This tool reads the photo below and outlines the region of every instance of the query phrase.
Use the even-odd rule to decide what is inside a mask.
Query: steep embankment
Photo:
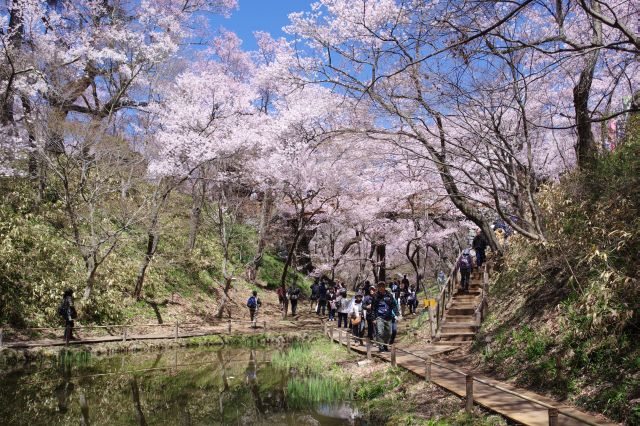
[[[636,123],[634,134],[614,153],[601,160],[592,171],[572,174],[564,177],[560,183],[544,190],[543,205],[548,242],[544,244],[513,238],[498,273],[494,275],[490,293],[490,313],[473,348],[476,356],[495,374],[515,380],[521,385],[550,393],[628,424],[640,424],[640,292],[638,275],[640,258],[640,134]]]
[[[157,250],[144,282],[143,300],[137,302],[132,296],[135,281],[146,247],[146,235],[143,222],[139,222],[120,237],[115,249],[98,269],[95,288],[92,298],[86,303],[80,300],[86,276],[86,269],[78,249],[72,242],[68,221],[60,201],[56,200],[53,191],[50,199],[37,205],[33,189],[26,180],[15,179],[0,180],[0,323],[16,326],[60,326],[56,312],[64,289],[70,287],[76,291],[81,323],[107,323],[168,321],[176,317],[183,321],[193,320],[206,321],[212,317],[222,294],[222,252],[214,224],[203,222],[195,249],[189,253],[185,248],[189,233],[189,198],[178,193],[173,194],[166,212],[161,217],[161,232]],[[246,314],[245,301],[252,289],[257,289],[262,297],[274,307],[277,303],[275,296],[265,288],[279,282],[283,263],[271,254],[266,253],[257,286],[243,280],[244,268],[255,252],[257,232],[248,225],[235,225],[231,249],[232,255],[231,269],[238,278],[230,291],[232,316],[243,318]]]

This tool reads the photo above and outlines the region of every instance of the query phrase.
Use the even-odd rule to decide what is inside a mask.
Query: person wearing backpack
[[[326,285],[324,279],[320,281],[318,292],[318,304],[316,312],[318,316],[320,315],[324,316],[326,314],[327,296],[327,290]]]
[[[247,307],[249,308],[250,318],[251,322],[254,322],[258,309],[261,305],[261,301],[260,300],[257,296],[257,292],[255,289],[252,293],[252,295],[248,298],[247,303]]]
[[[344,328],[348,328],[348,315],[350,311],[351,305],[350,301],[347,297],[347,289],[341,289],[338,298],[336,299],[336,303],[338,314],[338,328],[341,328],[342,323]]]
[[[461,276],[461,293],[468,293],[469,283],[470,276],[473,265],[473,261],[471,257],[469,249],[465,249],[462,254],[458,261],[457,266],[460,272]]]
[[[78,316],[74,306],[74,301],[73,290],[69,288],[65,290],[63,294],[63,298],[60,306],[58,309],[58,314],[64,319],[65,323],[64,341],[67,346],[72,337],[72,333],[74,325],[74,319]]]
[[[393,280],[390,286],[391,293],[393,293],[397,301],[398,299],[399,301],[400,291],[400,287],[396,280]]]
[[[297,306],[298,300],[300,296],[300,289],[295,282],[289,287],[288,292],[288,299],[290,300],[291,306],[291,312],[292,316],[296,316]]]
[[[280,306],[280,310],[283,311],[283,315],[285,316],[287,315],[288,307],[287,291],[285,286],[281,285],[276,291],[278,298]]]
[[[371,286],[369,288],[369,293],[364,296],[363,300],[362,305],[367,327],[367,337],[370,339],[374,339],[375,330],[374,321],[373,307],[372,303],[376,293],[375,287]]]
[[[481,229],[477,229],[476,235],[473,240],[472,246],[476,253],[476,260],[478,271],[479,273],[481,267],[484,262],[485,258],[485,251],[488,245],[487,239],[485,235]]]
[[[379,349],[381,352],[388,351],[388,345],[390,340],[392,328],[392,321],[394,317],[399,315],[397,302],[391,293],[387,291],[385,282],[382,281],[377,284],[377,292],[373,300],[372,306],[372,310],[374,314],[376,323],[376,334],[379,341]]]

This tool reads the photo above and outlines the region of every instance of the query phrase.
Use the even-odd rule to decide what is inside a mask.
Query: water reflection
[[[352,404],[344,401],[307,398],[305,393],[294,393],[296,389],[317,378],[307,378],[294,371],[280,371],[270,364],[270,352],[265,350],[233,349],[199,349],[160,353],[131,354],[114,357],[95,358],[81,363],[66,359],[52,366],[30,365],[22,369],[0,372],[0,416],[3,425],[65,425],[69,424],[94,425],[203,425],[250,424],[315,425],[330,426],[362,424]]]

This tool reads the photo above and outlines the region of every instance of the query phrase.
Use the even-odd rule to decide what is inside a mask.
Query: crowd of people
[[[365,336],[378,342],[381,351],[389,350],[387,345],[393,344],[397,331],[397,324],[404,315],[416,315],[418,304],[417,291],[405,275],[402,280],[393,280],[388,283],[383,281],[374,286],[368,281],[363,282],[354,293],[350,294],[344,282],[340,281],[333,282],[325,277],[317,278],[311,288],[311,294],[309,298],[311,311],[330,322],[337,322],[337,327],[349,330],[355,338],[361,342]],[[298,301],[301,295],[301,289],[294,283],[289,287],[282,286],[277,289],[277,293],[281,310],[285,316],[289,313],[295,317],[298,313]]]

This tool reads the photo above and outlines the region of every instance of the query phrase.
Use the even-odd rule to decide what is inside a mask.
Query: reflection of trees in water
[[[214,351],[178,351],[179,364],[175,361],[173,351],[165,352],[119,355],[115,357],[97,358],[90,364],[76,368],[77,363],[61,363],[53,368],[39,371],[39,375],[18,374],[7,383],[14,383],[15,397],[0,396],[0,404],[9,408],[0,408],[0,424],[29,424],[29,419],[36,420],[31,424],[74,424],[89,425],[90,421],[95,424],[181,425],[200,424],[235,424],[287,413],[293,408],[287,400],[287,385],[291,378],[302,378],[298,372],[275,369],[271,364],[269,351],[227,348]],[[48,407],[53,396],[54,409]]]
[[[144,413],[143,414],[140,398],[139,386],[138,385],[137,378],[134,374],[131,379],[130,382],[132,398],[134,404],[134,408],[137,422],[140,426],[146,426],[147,424]]]

